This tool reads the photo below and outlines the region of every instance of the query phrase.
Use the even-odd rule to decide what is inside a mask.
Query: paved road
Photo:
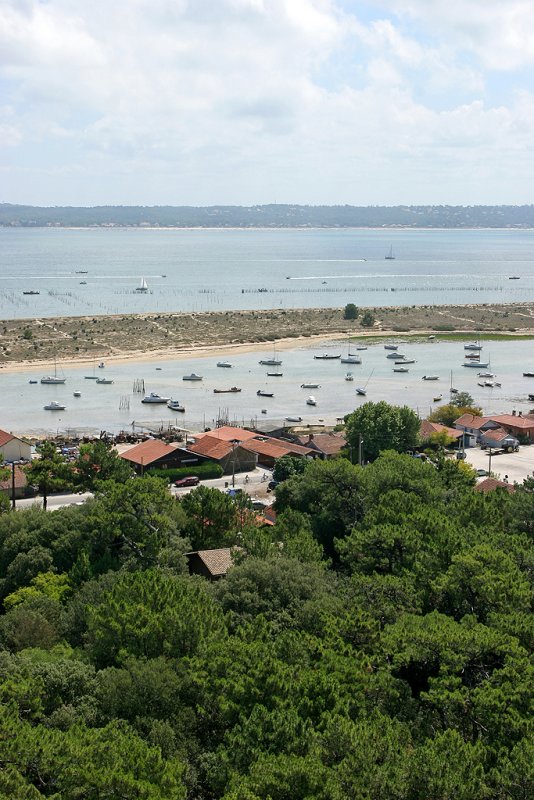
[[[267,491],[267,484],[272,478],[271,471],[262,469],[257,469],[247,473],[238,473],[233,480],[231,476],[210,480],[202,481],[202,485],[217,488],[223,491],[231,487],[243,489],[252,497],[264,499],[272,497]],[[47,510],[52,511],[65,506],[82,504],[94,495],[89,492],[83,493],[62,493],[48,496]],[[20,510],[35,505],[42,508],[42,496],[37,496],[33,498],[16,500],[16,508]],[[176,496],[180,496],[189,492],[193,487],[179,489],[172,486],[171,493]]]

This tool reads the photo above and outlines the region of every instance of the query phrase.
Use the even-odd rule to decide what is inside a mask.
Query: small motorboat
[[[221,361],[217,362],[216,366],[220,368],[232,368],[233,366],[230,362],[226,361]]]
[[[77,390],[76,389],[73,393],[73,397],[75,397],[77,398],[81,397],[81,391]]]
[[[318,405],[317,404],[315,397],[310,395],[307,399],[306,401],[307,405],[314,406]]]
[[[314,359],[319,360],[336,360],[341,358],[341,354],[336,354],[325,353],[318,355],[314,355]]]
[[[367,346],[363,345],[357,345],[356,348],[357,351],[360,351],[367,350]]]
[[[144,397],[141,401],[144,404],[167,404],[171,398],[160,396],[158,393],[152,392],[150,394]]]
[[[35,290],[27,290],[22,292],[24,296],[25,295],[39,295],[40,293],[39,291]]]
[[[347,372],[345,375],[345,381],[349,381],[350,382],[354,380],[354,377],[352,373],[351,372]]]
[[[191,374],[183,376],[182,380],[187,381],[202,381],[203,377],[195,373],[191,373]]]
[[[110,385],[114,383],[113,379],[107,378],[98,378],[97,377],[96,384],[103,385]]]
[[[532,402],[534,401],[534,394],[528,394],[528,400]]]
[[[410,368],[403,366],[400,367],[395,367],[393,368],[393,372],[398,373],[408,373]]]
[[[508,280],[519,280],[520,278],[520,276],[509,276]]]
[[[29,382],[29,384],[36,384],[39,382],[35,379],[30,379]]]
[[[361,387],[359,387],[356,389],[356,393],[361,396],[366,396],[367,393],[365,388]]]
[[[256,396],[267,397],[274,397],[274,393],[261,390],[257,390],[256,394],[258,395]]]
[[[422,380],[429,381],[434,381],[439,380],[439,376],[433,375],[424,375],[422,378]]]
[[[385,344],[383,349],[395,351],[398,350],[398,345],[394,344]]]
[[[263,414],[267,414],[267,409],[261,409],[261,413]]]
[[[394,362],[396,366],[399,365],[404,365],[417,363],[415,359],[409,359],[405,357],[401,359],[399,355],[399,360],[398,360]]]
[[[315,389],[320,388],[320,385],[317,383],[306,382],[301,384],[301,388],[311,388]]]
[[[395,359],[404,361],[407,357],[405,355],[397,352],[391,352],[393,353],[388,353],[385,358],[391,359]]]
[[[167,406],[170,410],[183,413],[185,412],[185,407],[177,400],[169,399],[167,402]]]
[[[285,420],[289,422],[297,422],[297,423],[302,421],[302,417],[300,416],[288,416],[284,418],[286,419]]]
[[[534,377],[534,372],[523,372],[523,376],[526,377]]]
[[[482,350],[482,345],[481,345],[477,343],[470,343],[466,345],[464,345],[464,350],[478,351]]]
[[[476,374],[478,377],[487,378],[494,378],[495,376],[495,374],[491,372],[480,372]]]
[[[433,402],[440,402],[442,400],[442,396],[441,394],[438,396],[433,397]]]
[[[242,391],[241,388],[235,387],[235,386],[228,389],[216,389],[216,388],[212,391],[215,393],[238,393]]]
[[[66,409],[66,406],[58,402],[58,401],[53,400],[44,406],[45,411],[46,410],[55,411],[62,411]]]
[[[105,368],[105,364],[102,360],[98,365],[98,368],[101,369]]]
[[[87,285],[87,282],[86,281],[82,281],[81,280],[80,285]]]
[[[284,373],[280,372],[267,372],[267,376],[272,377],[282,377]]]

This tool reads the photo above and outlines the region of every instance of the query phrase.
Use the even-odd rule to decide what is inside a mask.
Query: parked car
[[[488,475],[488,473],[486,469],[480,468],[476,470],[476,473],[478,477],[484,477]]]
[[[269,491],[271,491],[277,487],[280,481],[272,480],[268,482],[267,489]]]
[[[200,483],[200,479],[196,476],[189,476],[179,479],[174,482],[174,486],[179,488],[182,487],[196,486]]]

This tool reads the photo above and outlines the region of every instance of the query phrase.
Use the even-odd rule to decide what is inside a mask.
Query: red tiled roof
[[[503,414],[501,415],[491,416],[490,419],[502,425],[506,425],[512,427],[527,429],[534,429],[534,419],[523,416],[508,414]]]
[[[505,430],[500,427],[498,428],[492,429],[483,432],[483,439],[492,441],[499,442],[507,437],[515,438]]]
[[[309,448],[272,438],[263,438],[259,439],[253,439],[243,443],[242,448],[261,455],[275,458],[279,458],[285,455],[291,455],[304,456],[313,455],[315,451]]]
[[[459,438],[463,436],[463,431],[459,430],[428,420],[423,420],[421,423],[419,432],[422,439],[428,439],[433,433],[437,433],[445,431],[451,438]]]
[[[120,454],[120,457],[124,459],[140,465],[147,466],[165,456],[175,453],[176,448],[171,446],[160,440],[156,439],[149,439]]]
[[[263,518],[266,524],[270,525],[274,525],[276,521],[276,512],[271,505],[263,510]]]
[[[0,447],[4,445],[16,437],[12,434],[0,429]]]
[[[239,443],[257,437],[256,433],[237,427],[227,426],[223,426],[195,436],[198,441],[206,436],[207,436],[228,442],[238,441]]]
[[[318,434],[314,434],[307,437],[303,436],[297,438],[302,446],[314,447],[326,455],[333,455],[339,453],[342,448],[346,446],[346,440],[343,435],[331,433],[322,433]]]
[[[27,484],[27,477],[25,472],[19,466],[15,466],[15,489],[24,488]],[[7,480],[0,481],[0,490],[9,491],[12,489],[12,477],[10,474]]]
[[[472,414],[466,413],[454,421],[454,424],[475,429],[479,429],[481,427],[491,419],[488,417],[483,417],[474,415]]]
[[[485,492],[493,491],[498,488],[502,488],[506,489],[510,493],[515,493],[515,487],[507,482],[498,480],[492,477],[488,477],[478,483],[474,488],[476,492],[480,492],[487,493]]]
[[[206,456],[216,460],[220,460],[228,456],[233,450],[233,445],[229,442],[219,439],[208,434],[204,434],[194,442],[188,442],[187,449],[196,454]]]
[[[223,548],[217,549],[198,551],[194,551],[185,555],[198,555],[212,576],[224,576],[233,564],[233,560],[232,556],[234,551],[241,548]]]

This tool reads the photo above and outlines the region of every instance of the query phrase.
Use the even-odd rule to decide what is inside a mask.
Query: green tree
[[[182,497],[181,506],[187,517],[185,532],[190,539],[193,549],[204,549],[217,548],[236,544],[236,533],[240,528],[236,506],[233,502],[231,497],[214,488],[201,486]]]
[[[296,474],[301,474],[305,471],[307,464],[306,460],[304,458],[294,457],[287,455],[276,459],[273,471],[273,479],[279,482],[281,482]]]
[[[87,639],[90,652],[97,665],[106,666],[124,662],[129,656],[155,658],[164,655],[176,658],[194,654],[206,639],[219,639],[226,633],[222,614],[203,586],[185,578],[168,575],[155,570],[122,574],[109,592],[104,593],[99,604],[89,611]]]
[[[112,480],[122,484],[133,477],[134,473],[129,463],[120,457],[109,442],[102,440],[80,445],[79,455],[74,464],[74,472],[76,485],[81,489],[88,490],[94,489],[96,481]]]
[[[358,318],[359,314],[359,310],[354,303],[348,303],[345,307],[343,317],[346,320],[354,320]]]
[[[28,482],[37,486],[43,497],[43,509],[46,510],[48,496],[51,492],[63,490],[72,484],[72,471],[70,466],[57,450],[53,442],[46,440],[41,445],[39,449],[39,458],[33,460],[26,470]]]
[[[449,404],[443,405],[436,409],[429,415],[428,419],[433,422],[437,422],[452,428],[455,421],[464,414],[471,414],[474,416],[481,416],[482,412],[480,408],[471,405],[459,406],[451,401]]]
[[[370,310],[366,310],[363,315],[360,323],[362,327],[370,328],[374,326],[375,320],[374,316]]]
[[[417,445],[420,421],[417,415],[407,406],[393,406],[383,401],[377,403],[367,402],[346,417],[346,426],[345,431],[348,444],[355,452],[359,452],[360,440],[364,440],[361,447],[365,461],[374,461],[383,450],[392,450],[403,453]]]

